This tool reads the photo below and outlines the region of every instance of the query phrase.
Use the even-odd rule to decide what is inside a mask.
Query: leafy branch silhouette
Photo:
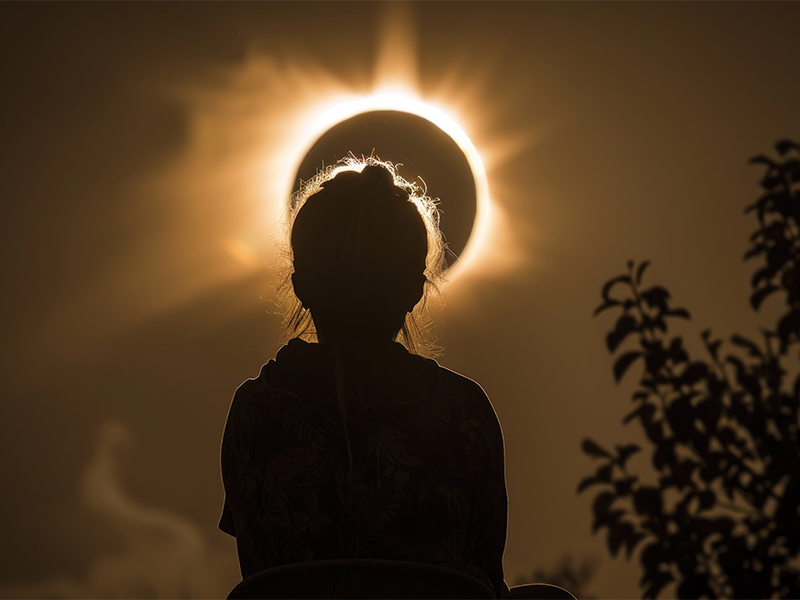
[[[734,598],[800,597],[800,512],[800,447],[798,436],[798,410],[800,406],[800,378],[797,374],[800,323],[800,144],[786,139],[775,144],[779,159],[758,155],[749,162],[767,167],[761,183],[764,193],[744,211],[757,215],[758,228],[751,237],[745,260],[762,259],[752,278],[750,304],[757,312],[768,297],[783,293],[785,304],[773,328],[762,329],[759,342],[734,333],[726,346],[707,329],[701,335],[706,357],[693,359],[679,336],[669,335],[669,325],[676,319],[690,319],[688,310],[672,307],[670,292],[662,286],[643,287],[643,278],[649,263],[628,262],[628,272],[605,283],[595,316],[610,310],[620,315],[605,339],[609,352],[616,355],[612,373],[618,383],[635,364],[641,363],[644,371],[632,396],[635,408],[623,418],[624,423],[638,422],[644,431],[656,476],[655,483],[645,483],[629,466],[630,457],[643,449],[634,444],[616,445],[612,451],[587,438],[582,450],[600,463],[595,473],[579,482],[578,492],[599,487],[593,503],[593,531],[605,530],[610,553],[615,557],[623,549],[629,558],[637,551],[643,572],[640,583],[645,598],[655,598],[672,582],[680,598]],[[625,340],[637,340],[636,349],[621,350]]]

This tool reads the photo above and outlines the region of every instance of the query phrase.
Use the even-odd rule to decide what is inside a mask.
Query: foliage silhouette
[[[685,309],[672,307],[668,290],[660,286],[642,287],[643,275],[649,263],[628,263],[628,273],[607,281],[602,290],[603,301],[594,315],[613,309],[620,315],[606,340],[609,352],[618,354],[612,369],[617,382],[636,364],[643,364],[643,374],[632,396],[635,406],[622,422],[639,422],[649,443],[656,483],[646,484],[628,465],[629,457],[643,449],[631,443],[609,450],[589,439],[583,441],[583,451],[600,463],[595,474],[581,481],[577,491],[600,487],[593,504],[593,531],[605,529],[610,553],[616,557],[623,548],[629,559],[636,550],[643,570],[640,585],[645,597],[655,598],[672,582],[680,598],[743,598],[800,597],[800,572],[797,559],[800,552],[800,445],[798,441],[798,409],[800,405],[800,378],[797,374],[800,325],[800,144],[787,140],[776,143],[777,160],[761,154],[749,162],[767,167],[761,185],[765,193],[744,211],[757,214],[758,225],[744,258],[763,261],[752,277],[751,307],[757,312],[767,297],[783,294],[785,304],[772,329],[762,329],[762,341],[732,334],[728,351],[707,329],[701,335],[708,358],[691,358],[680,337],[668,334],[671,319],[691,317]],[[638,341],[637,349],[620,350],[629,337]]]
[[[533,570],[529,577],[522,576],[516,579],[515,585],[523,585],[528,581],[545,581],[569,590],[574,596],[583,600],[589,600],[596,597],[587,592],[587,586],[591,581],[598,569],[599,559],[595,557],[583,556],[578,563],[570,553],[562,556],[553,568],[548,569],[539,567]]]

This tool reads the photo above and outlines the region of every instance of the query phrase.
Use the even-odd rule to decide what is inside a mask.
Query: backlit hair
[[[439,213],[434,200],[427,195],[425,187],[408,181],[399,175],[395,165],[373,156],[357,158],[351,154],[337,163],[322,170],[309,180],[301,183],[300,189],[292,195],[290,206],[290,222],[293,228],[297,216],[308,199],[325,188],[325,184],[341,173],[351,171],[360,173],[367,167],[378,167],[384,169],[390,174],[395,187],[414,205],[427,234],[427,254],[424,265],[425,284],[421,301],[406,315],[398,340],[412,353],[431,355],[437,350],[425,334],[430,327],[430,321],[425,314],[427,296],[432,291],[437,292],[445,267],[445,246],[439,226]],[[284,321],[286,338],[297,337],[311,341],[316,341],[316,331],[311,314],[291,292],[291,304]]]

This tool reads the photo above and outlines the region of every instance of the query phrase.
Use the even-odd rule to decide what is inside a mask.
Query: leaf
[[[688,356],[683,346],[683,342],[682,337],[678,336],[678,337],[673,338],[669,346],[669,356],[673,363],[674,364],[680,364],[688,360]]]
[[[642,404],[640,412],[640,420],[642,424],[645,428],[652,423],[653,417],[656,412],[656,408],[651,404]]]
[[[613,525],[619,521],[621,517],[625,516],[626,511],[621,509],[616,509],[614,510],[610,510],[607,515],[607,519],[609,526]]]
[[[608,309],[622,304],[620,301],[614,300],[608,300],[597,307],[593,312],[593,316],[597,316],[604,311]]]
[[[792,149],[800,151],[800,145],[792,140],[786,139],[782,139],[775,144],[775,147],[780,156],[784,156]]]
[[[623,418],[623,424],[627,425],[627,424],[642,412],[643,406],[639,406]],[[797,380],[800,382],[800,379]]]
[[[639,351],[630,351],[620,356],[615,362],[613,366],[613,371],[616,382],[619,382],[627,370],[635,360],[643,355],[643,352]]]
[[[657,318],[652,320],[653,327],[654,329],[658,329],[664,333],[666,333],[667,329],[667,327],[665,321],[661,318]]]
[[[637,323],[635,319],[628,315],[623,315],[617,322],[614,330],[613,330],[607,335],[606,342],[609,352],[613,353],[630,333],[637,329]]]
[[[700,510],[707,510],[713,507],[716,501],[716,495],[710,490],[705,490],[699,494],[699,500]]]
[[[709,397],[705,404],[704,403],[705,413],[703,419],[707,433],[712,434],[716,432],[718,423],[722,413],[723,405],[722,401],[719,395],[716,395]]]
[[[646,367],[648,372],[655,377],[660,377],[659,372],[666,363],[666,362],[669,357],[669,351],[661,346],[659,341],[659,345],[655,345],[650,347],[648,352],[645,357]]]
[[[708,366],[704,363],[699,361],[695,361],[688,365],[683,372],[681,377],[682,381],[688,385],[691,385],[704,378],[709,372]]]
[[[634,507],[637,513],[642,515],[657,516],[661,514],[663,510],[663,502],[661,493],[658,488],[651,486],[643,486],[634,492]]]
[[[606,450],[599,446],[596,442],[589,438],[585,438],[582,444],[582,448],[583,452],[591,456],[599,458],[612,458],[612,455]]]
[[[776,270],[770,266],[766,266],[759,269],[755,272],[751,278],[751,287],[758,287],[762,280],[763,280],[768,282],[772,277],[775,273]]]
[[[708,454],[708,450],[710,442],[710,433],[706,430],[702,430],[696,426],[692,429],[691,436],[691,441],[697,453],[701,458]]]
[[[762,179],[760,182],[761,187],[768,191],[772,191],[776,188],[782,184],[782,180],[780,176],[774,170],[770,170]]]
[[[601,293],[604,301],[608,302],[612,300],[609,296],[610,291],[612,287],[618,283],[631,283],[631,279],[629,275],[623,275],[612,279],[605,283],[602,289]]]
[[[677,597],[682,598],[691,598],[714,597],[714,593],[710,587],[708,580],[707,575],[699,573],[694,573],[680,583],[677,590]]]
[[[735,345],[748,349],[750,356],[758,358],[762,358],[763,354],[760,348],[753,342],[737,334],[731,335],[731,342]]]
[[[791,160],[784,163],[784,170],[789,172],[791,175],[791,181],[796,183],[796,182],[800,181],[800,161],[796,160]]]
[[[683,318],[689,320],[691,319],[690,313],[686,309],[680,308],[676,308],[678,309],[673,309],[665,311],[663,315],[672,317]]]
[[[610,528],[607,541],[610,553],[612,557],[616,557],[623,543],[625,536],[623,525],[621,524]]]
[[[800,261],[795,261],[794,267],[784,271],[781,277],[781,283],[783,287],[789,291],[790,295],[797,295],[798,290],[797,286],[800,281]]]
[[[589,476],[582,479],[577,488],[577,493],[581,493],[586,489],[598,483],[601,483],[601,480],[597,477],[593,476]]]
[[[707,349],[715,361],[719,361],[718,354],[718,349],[723,342],[719,339],[706,343]]]
[[[644,597],[650,599],[655,599],[663,588],[670,583],[674,581],[674,576],[670,573],[666,571],[658,571],[652,578],[647,580],[649,584],[648,588],[644,591]]]
[[[672,402],[665,411],[665,415],[670,426],[674,432],[678,441],[686,441],[690,435],[693,421],[695,417],[694,411],[691,404],[691,397],[684,395]]]
[[[659,308],[665,312],[667,309],[667,300],[671,297],[669,291],[661,286],[655,286],[641,293],[642,297],[651,308]]]
[[[614,482],[614,486],[617,494],[620,497],[629,496],[633,488],[633,484],[638,481],[638,476],[631,476]]]
[[[641,284],[643,274],[647,267],[651,264],[650,261],[645,261],[641,263],[637,269],[635,277],[635,281],[637,285]]]
[[[625,540],[626,544],[626,558],[629,559],[631,558],[632,554],[639,542],[645,538],[644,534],[635,532],[631,527],[631,532]]]
[[[761,243],[757,244],[746,252],[743,258],[746,261],[766,251],[766,247]]]
[[[638,445],[634,444],[630,444],[623,446],[616,446],[618,457],[618,463],[623,469],[627,461],[633,454],[640,451],[641,449]]]
[[[669,466],[671,470],[676,463],[675,448],[675,438],[670,438],[665,440],[656,448],[652,458],[653,466],[659,471],[664,471],[666,466]]]
[[[636,532],[633,525],[629,522],[621,521],[610,527],[608,538],[609,549],[613,557],[616,556],[623,545],[627,547],[627,554],[629,558],[634,546],[645,536]]]
[[[610,508],[616,497],[614,493],[609,491],[605,491],[597,496],[593,504],[593,508],[596,516],[601,517],[608,517],[610,513]]]
[[[600,494],[596,497],[593,506],[594,518],[592,527],[593,533],[604,526],[610,526],[611,522],[618,519],[623,514],[623,511],[611,511],[610,508],[617,496],[612,492],[608,491]]]
[[[748,164],[764,164],[773,167],[777,167],[777,163],[773,160],[763,154],[761,154],[751,158],[748,162]]]
[[[713,519],[713,530],[720,533],[724,536],[729,536],[733,530],[735,526],[735,522],[729,518],[724,517],[720,518]]]
[[[699,467],[698,463],[694,462],[694,460],[684,459],[679,462],[673,469],[673,481],[681,491],[686,487],[691,485],[692,481],[692,475]]]
[[[760,306],[766,297],[779,289],[779,287],[773,284],[768,284],[755,292],[751,295],[750,302],[754,310],[759,310]]]
[[[596,475],[599,480],[606,483],[610,483],[612,478],[613,467],[613,463],[609,463],[609,464],[602,466],[597,470]]]
[[[797,337],[800,332],[800,310],[796,309],[781,318],[778,324],[778,334],[780,338],[782,351],[783,353],[790,342],[793,334]]]
[[[762,237],[766,240],[770,239],[771,240],[782,238],[784,233],[784,224],[781,220],[777,220],[764,225],[750,236],[750,240],[753,241]],[[775,194],[771,194],[767,197],[771,198],[775,197]]]

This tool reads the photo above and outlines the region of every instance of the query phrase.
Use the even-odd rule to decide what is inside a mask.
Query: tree
[[[582,450],[600,463],[595,473],[579,483],[578,492],[595,487],[593,531],[605,530],[609,551],[615,557],[623,548],[629,559],[636,551],[643,570],[640,585],[646,598],[654,598],[674,581],[679,598],[732,598],[800,597],[800,512],[800,441],[799,436],[800,378],[797,374],[800,327],[800,144],[785,139],[776,144],[777,160],[760,154],[749,162],[766,167],[761,197],[744,211],[757,215],[758,227],[751,237],[745,260],[758,259],[761,263],[753,275],[750,302],[756,312],[768,296],[782,295],[785,303],[774,327],[762,329],[759,342],[735,333],[725,345],[707,329],[701,335],[707,357],[691,358],[680,336],[669,335],[671,320],[691,318],[685,309],[672,307],[670,292],[662,286],[643,287],[642,280],[649,263],[628,263],[628,273],[609,280],[602,289],[602,302],[594,315],[613,310],[619,316],[605,340],[610,353],[617,355],[612,370],[618,383],[633,365],[643,365],[643,372],[632,398],[635,406],[622,422],[639,424],[644,431],[655,472],[654,483],[648,483],[628,466],[630,456],[643,450],[635,444],[617,445],[612,451],[587,438]],[[625,340],[637,346],[622,351]]]

